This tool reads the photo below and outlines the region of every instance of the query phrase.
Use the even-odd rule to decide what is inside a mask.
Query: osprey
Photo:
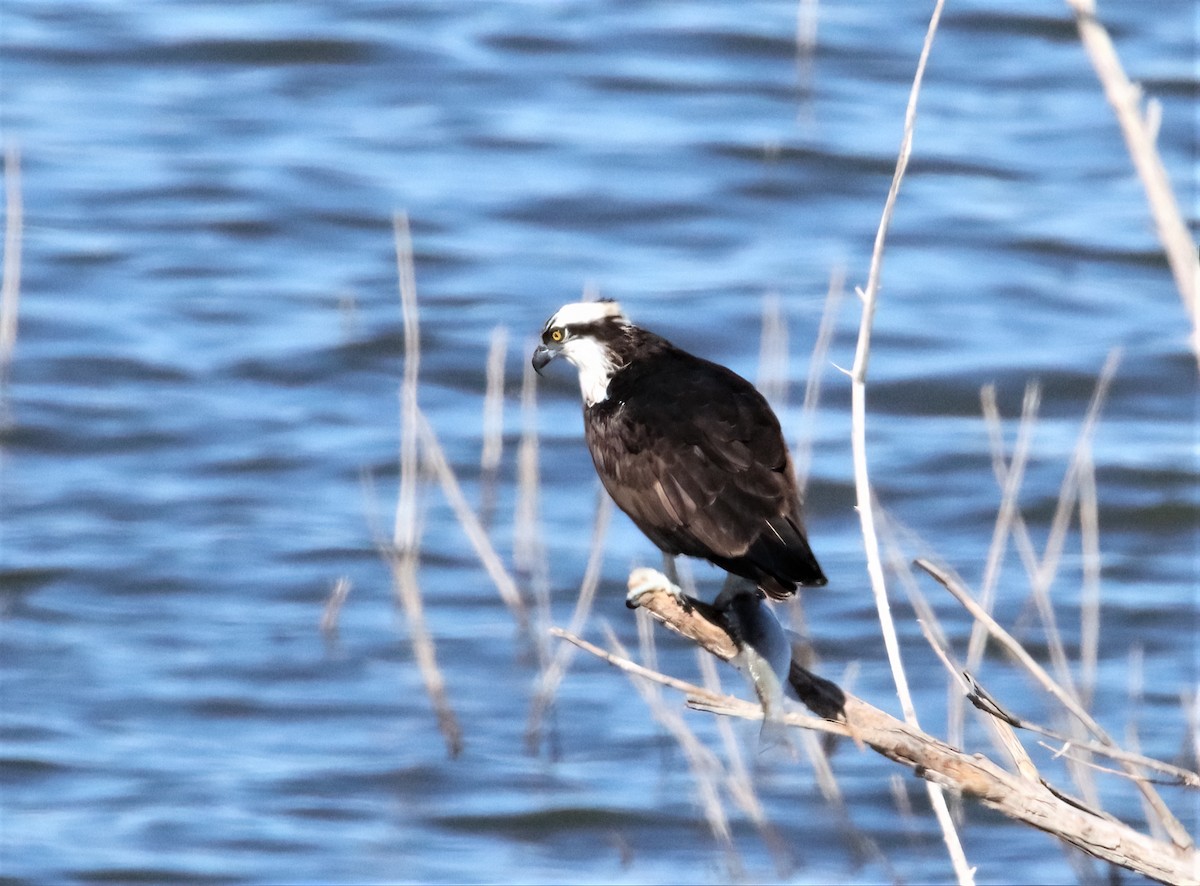
[[[700,557],[750,582],[772,599],[783,599],[795,593],[797,586],[822,586],[827,581],[807,541],[801,514],[801,499],[779,421],[762,395],[746,380],[727,368],[684,352],[660,336],[630,323],[615,301],[566,304],[547,321],[532,361],[538,372],[560,354],[577,367],[584,405],[585,438],[600,479],[615,502],[665,555]],[[733,602],[724,592],[717,604]]]

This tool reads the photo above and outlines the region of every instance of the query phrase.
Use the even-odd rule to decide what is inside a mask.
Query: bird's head
[[[579,370],[581,388],[585,403],[590,406],[606,398],[609,378],[624,363],[619,354],[619,349],[631,325],[618,303],[610,300],[566,304],[545,323],[540,342],[533,355],[533,367],[539,374],[556,357],[563,356]]]

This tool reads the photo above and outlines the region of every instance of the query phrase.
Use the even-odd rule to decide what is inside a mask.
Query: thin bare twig
[[[1046,741],[1039,741],[1038,745],[1051,752],[1055,758],[1063,758],[1074,759],[1080,764],[1099,772],[1130,780],[1134,778],[1128,771],[1100,765],[1086,758],[1072,754],[1073,744],[1069,743],[1057,748]],[[1172,787],[1180,786],[1182,782],[1176,778],[1155,778],[1140,776],[1140,778],[1151,784],[1159,786]],[[1146,765],[1140,761],[1149,758],[1139,758],[1139,765]],[[1194,773],[1186,773],[1191,777]]]
[[[667,675],[633,661],[619,652],[610,652],[584,639],[557,627],[552,627],[549,634],[568,642],[625,672],[685,694],[688,704],[698,710],[717,710],[735,712],[735,716],[751,720],[762,719],[762,705],[735,697],[712,692],[704,687]],[[848,729],[842,724],[794,711],[786,711],[779,714],[781,723],[847,737],[851,735]]]
[[[925,70],[945,0],[937,0],[924,41],[905,114],[904,131],[896,167],[876,236],[867,283],[862,293],[863,307],[857,347],[852,372],[852,445],[854,456],[856,497],[866,552],[868,571],[881,625],[886,651],[906,721],[916,725],[917,719],[900,655],[899,644],[891,614],[873,516],[873,496],[869,479],[866,451],[866,384],[873,320],[880,288],[884,247],[902,181],[911,155],[918,100]],[[936,785],[928,782],[927,789],[940,826],[958,882],[964,886],[974,883],[973,869],[968,864],[943,795]]]
[[[1194,788],[1200,788],[1200,773],[1120,748],[1106,745],[1093,741],[1076,741],[1052,729],[1018,718],[1018,728],[1039,734],[1059,743],[1059,747],[1050,749],[1058,756],[1072,756],[1068,753],[1071,748],[1076,748],[1087,753],[1105,757],[1162,773],[1164,778],[1151,780],[1157,784]],[[1134,778],[1127,769],[1115,773],[1128,778]],[[1038,743],[1050,747],[1044,741]]]
[[[883,630],[885,646],[906,720],[915,723],[916,715],[900,656],[898,640],[891,615],[873,513],[874,506],[866,453],[866,384],[874,315],[880,286],[884,246],[901,184],[911,153],[917,102],[924,71],[944,2],[939,0],[932,16],[914,80],[905,117],[904,133],[896,168],[876,236],[867,285],[861,293],[863,307],[854,364],[851,371],[852,389],[852,438],[857,506],[864,538],[869,576]]]
[[[436,648],[424,616],[424,608],[417,576],[417,558],[414,554],[393,555],[387,559],[392,570],[394,591],[402,606],[409,629],[412,652],[434,710],[451,759],[461,755],[464,744],[463,733],[449,700],[444,680],[436,660]]]

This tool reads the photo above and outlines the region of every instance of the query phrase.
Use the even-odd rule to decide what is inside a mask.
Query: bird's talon
[[[650,593],[666,593],[671,595],[685,611],[690,612],[693,607],[691,601],[683,591],[658,571],[646,568],[642,568],[634,571],[629,578],[626,604],[628,608],[635,609],[640,607],[642,597]]]

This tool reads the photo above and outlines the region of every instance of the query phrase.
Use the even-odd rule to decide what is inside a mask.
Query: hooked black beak
[[[532,364],[535,371],[540,375],[546,365],[550,363],[558,354],[558,351],[550,348],[544,345],[539,345],[535,350],[532,359]]]

